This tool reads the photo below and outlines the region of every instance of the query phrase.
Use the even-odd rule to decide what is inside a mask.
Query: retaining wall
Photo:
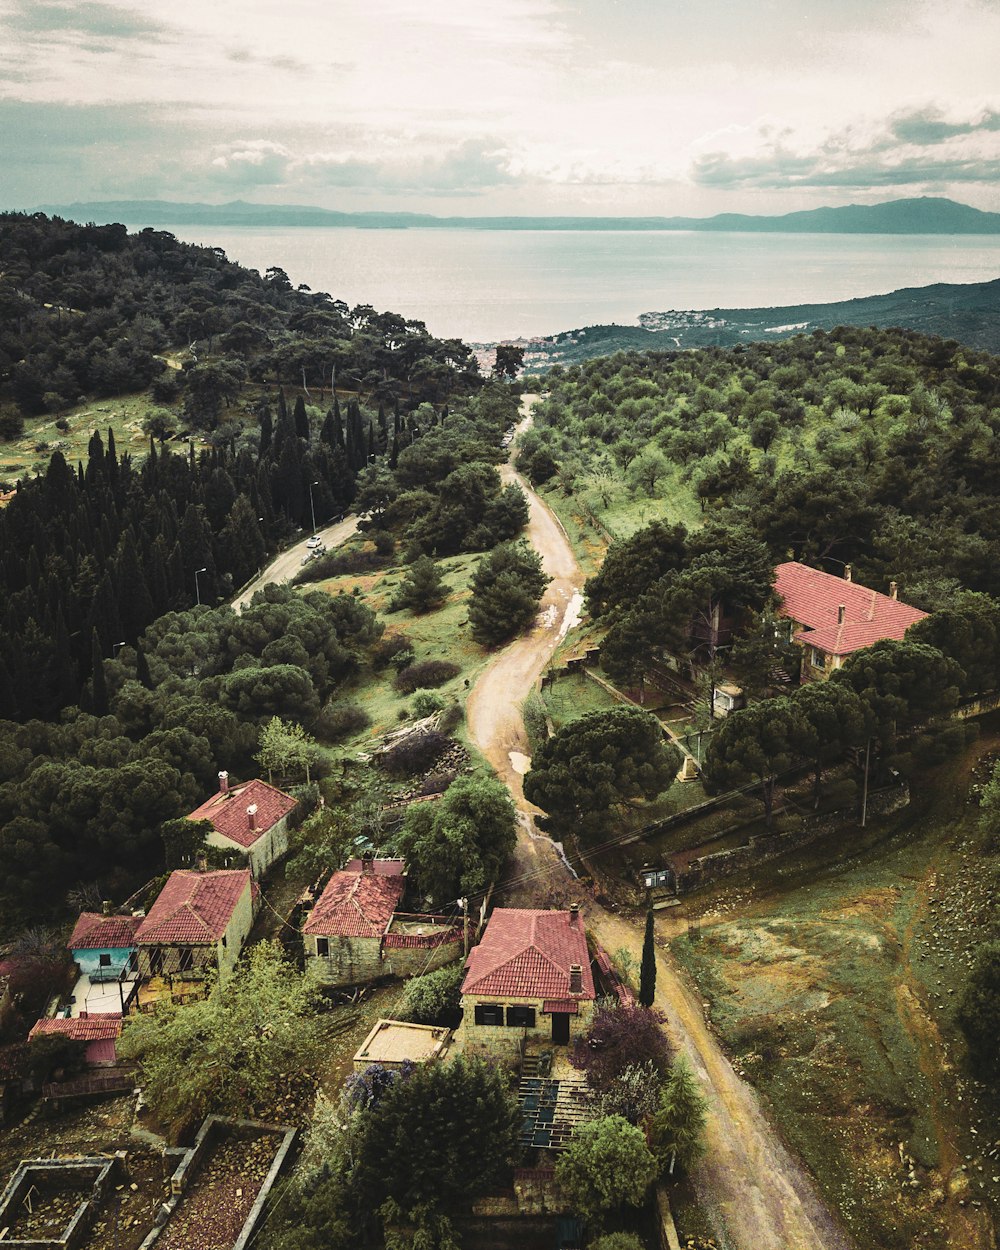
[[[804,846],[825,835],[844,828],[845,818],[856,815],[854,807],[805,819],[800,828],[784,832],[776,832],[753,837],[743,846],[698,857],[681,866],[679,859],[675,870],[675,886],[678,896],[701,887],[732,876],[752,866]],[[870,817],[888,814],[907,806],[909,802],[909,786],[905,784],[869,793],[868,812]]]
[[[245,1250],[254,1232],[271,1189],[286,1162],[297,1132],[297,1128],[211,1115],[204,1121],[191,1148],[180,1153],[180,1160],[170,1178],[171,1196],[161,1207],[153,1227],[141,1244],[139,1250],[150,1250],[160,1236],[177,1207],[183,1202],[184,1194],[208,1156],[219,1136],[224,1133],[257,1136],[266,1133],[280,1137],[274,1159],[239,1235],[233,1244],[232,1250]]]
[[[23,1161],[15,1171],[0,1197],[0,1229],[13,1224],[24,1201],[33,1187],[40,1184],[54,1184],[64,1188],[78,1188],[81,1195],[80,1202],[64,1229],[58,1236],[27,1239],[3,1239],[3,1246],[12,1250],[72,1250],[81,1243],[105,1198],[107,1191],[118,1177],[121,1165],[119,1157],[57,1158]]]

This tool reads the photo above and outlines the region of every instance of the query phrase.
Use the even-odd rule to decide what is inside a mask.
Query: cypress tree
[[[308,416],[303,398],[300,394],[296,399],[294,407],[294,422],[296,435],[307,442],[310,440],[310,429]]]
[[[651,905],[647,911],[645,932],[640,971],[639,1003],[643,1006],[648,1008],[652,1006],[655,998],[656,978],[657,971],[655,956],[654,914]]]
[[[260,432],[259,455],[262,459],[267,456],[271,447],[273,435],[273,419],[269,405],[263,405],[260,414]]]
[[[103,657],[100,638],[95,627],[92,633],[91,659],[92,669],[91,696],[91,711],[96,716],[105,716],[108,712],[108,696],[105,673],[103,666]]]
[[[153,684],[147,660],[140,644],[136,644],[136,676],[138,681],[147,689],[153,689]]]

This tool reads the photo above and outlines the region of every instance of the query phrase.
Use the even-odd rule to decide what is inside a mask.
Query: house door
[[[552,1043],[559,1045],[563,1045],[568,1044],[570,1035],[570,1018],[568,1013],[562,1012],[552,1012]]]

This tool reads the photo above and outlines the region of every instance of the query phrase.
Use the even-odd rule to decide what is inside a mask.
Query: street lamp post
[[[317,481],[312,481],[309,486],[310,503],[312,520],[312,532],[314,537],[316,533],[316,523],[313,490],[314,486],[320,483]]]
[[[207,571],[207,567],[202,567],[202,568],[195,570],[196,596],[196,601],[198,607],[201,604],[200,595],[199,574]]]
[[[119,652],[121,648],[126,645],[125,640],[113,643],[113,660],[116,660]]]

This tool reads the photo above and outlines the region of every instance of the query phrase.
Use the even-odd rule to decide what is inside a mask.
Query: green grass
[[[989,866],[979,853],[974,811],[965,802],[964,777],[978,746],[935,776],[921,779],[910,808],[863,832],[846,825],[841,834],[755,870],[751,890],[743,880],[719,892],[740,898],[738,908],[674,941],[674,950],[711,1004],[712,1019],[726,1045],[764,1095],[783,1135],[809,1165],[861,1244],[887,1246],[944,1245],[926,1216],[926,1188],[901,1198],[898,1142],[926,1169],[936,1169],[942,1157],[942,1133],[973,1159],[982,1148],[967,1122],[976,1098],[957,1095],[961,1048],[952,1021],[974,943],[985,930],[992,894]],[[970,1172],[978,1198],[1000,1199],[989,1160],[984,1173]],[[942,1054],[938,1030],[957,1053]],[[714,905],[704,898],[688,905],[694,910]],[[929,1170],[927,1187],[940,1183]]]
[[[546,688],[542,696],[556,730],[588,713],[611,710],[621,704],[601,687],[582,673],[574,674],[559,678]]]
[[[439,658],[459,665],[460,673],[438,689],[441,693],[462,705],[476,675],[490,659],[490,654],[471,640],[467,619],[470,579],[480,556],[472,553],[440,561],[439,567],[450,589],[447,601],[437,610],[420,615],[407,610],[392,612],[385,610],[406,573],[405,566],[393,566],[369,574],[345,574],[315,585],[331,594],[359,592],[385,625],[385,634],[404,634],[413,648],[415,662]],[[378,673],[366,668],[339,692],[339,700],[362,704],[372,721],[371,726],[336,746],[334,754],[363,748],[369,740],[401,726],[410,716],[411,697],[394,690],[393,683],[397,671],[391,664]],[[463,729],[456,735],[469,747]]]
[[[183,420],[165,405],[156,404],[145,391],[84,403],[62,413],[26,419],[21,438],[0,445],[0,477],[11,479],[44,471],[52,454],[59,449],[71,466],[87,459],[87,446],[92,435],[97,429],[106,445],[108,428],[113,428],[118,456],[128,452],[135,460],[143,458],[148,449],[149,439],[144,422],[152,413],[165,413],[171,426],[179,430],[187,429]],[[65,420],[69,428],[64,432],[56,427],[56,420]],[[186,449],[186,441],[178,446]]]

